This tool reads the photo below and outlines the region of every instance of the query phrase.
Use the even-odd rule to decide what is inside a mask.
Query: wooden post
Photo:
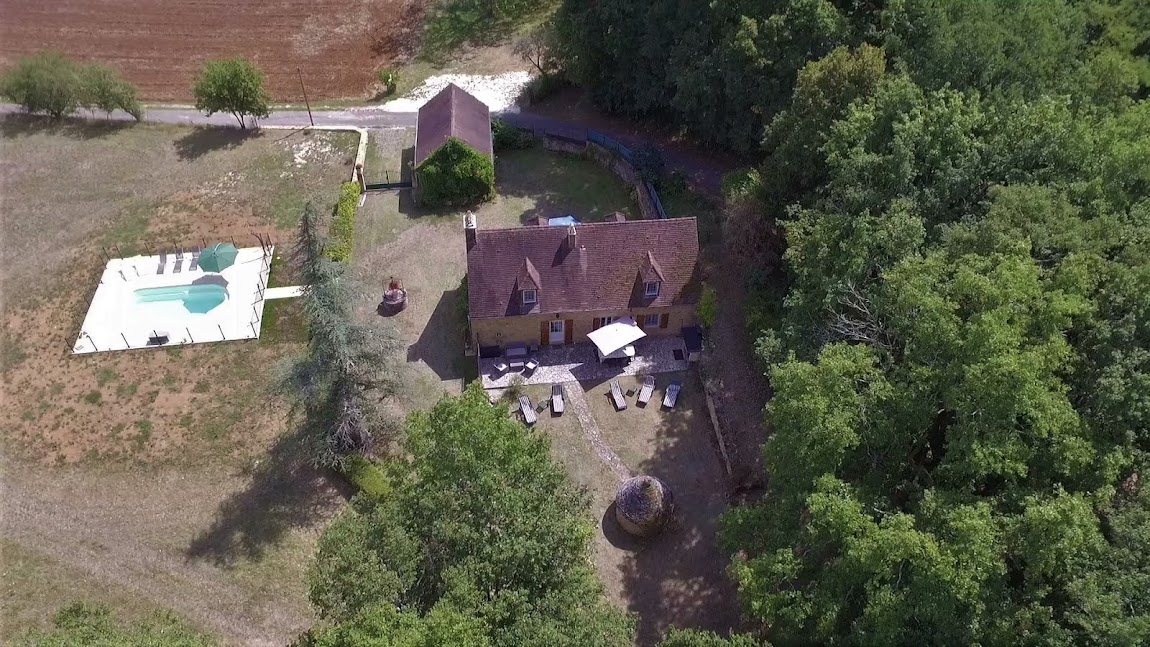
[[[312,127],[315,125],[307,95],[302,76],[302,72],[300,68],[301,67],[297,67],[297,74],[298,74],[301,86],[301,91],[302,91],[309,117],[309,121]]]

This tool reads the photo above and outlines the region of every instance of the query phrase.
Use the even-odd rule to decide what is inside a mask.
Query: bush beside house
[[[476,151],[458,138],[450,137],[442,146],[426,158],[416,170],[419,176],[420,200],[423,205],[434,207],[462,207],[495,198],[495,182],[494,165],[491,159]]]

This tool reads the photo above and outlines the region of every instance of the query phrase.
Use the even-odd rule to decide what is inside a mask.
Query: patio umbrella
[[[609,355],[641,338],[645,337],[646,333],[638,326],[633,318],[626,317],[615,322],[588,333],[588,337],[597,347],[604,357]]]
[[[231,243],[216,243],[209,246],[201,252],[199,260],[199,267],[206,271],[213,272],[220,272],[234,264],[238,253],[237,248]]]

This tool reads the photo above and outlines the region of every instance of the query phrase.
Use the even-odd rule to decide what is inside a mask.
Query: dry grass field
[[[203,239],[253,241],[252,232],[265,232],[289,245],[302,203],[313,195],[329,202],[349,169],[355,135],[305,134],[277,131],[245,136],[238,131],[149,126],[64,125],[41,128],[42,122],[12,117],[3,122],[0,141],[0,177],[4,198],[2,230],[6,252],[0,258],[0,291],[6,296],[2,314],[2,385],[5,404],[0,414],[5,440],[17,441],[24,452],[49,462],[130,456],[151,461],[171,457],[187,462],[211,446],[210,457],[257,438],[268,439],[283,429],[284,411],[250,405],[252,391],[267,387],[267,368],[284,350],[272,344],[227,343],[154,351],[72,356],[65,351],[75,336],[105,260],[101,247],[119,249],[122,254],[201,243]]]
[[[253,240],[252,231],[268,233],[282,246],[289,246],[303,202],[313,197],[328,211],[354,159],[355,135],[274,131],[248,135],[235,130],[66,122],[58,125],[12,116],[0,122],[1,255],[0,364],[0,560],[4,567],[0,643],[8,643],[14,634],[49,617],[53,609],[81,595],[123,609],[171,608],[229,644],[284,644],[313,622],[302,576],[324,524],[342,506],[347,493],[309,466],[292,433],[290,404],[273,392],[277,363],[303,346],[279,335],[269,317],[260,341],[71,356],[66,343],[74,338],[105,260],[101,247],[117,247],[123,255],[158,247],[186,246],[207,239]]]

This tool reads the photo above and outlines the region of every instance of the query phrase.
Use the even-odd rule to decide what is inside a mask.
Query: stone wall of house
[[[632,316],[642,325],[642,316],[649,314],[668,315],[665,328],[644,326],[644,331],[650,336],[679,335],[682,327],[696,324],[695,307],[690,305],[657,308],[638,308],[627,310],[609,310],[566,313],[554,313],[470,320],[472,344],[478,346],[505,345],[513,343],[523,343],[533,346],[541,345],[543,326],[553,320],[560,319],[572,322],[573,328],[572,338],[574,343],[588,342],[587,334],[594,329],[594,318]]]

